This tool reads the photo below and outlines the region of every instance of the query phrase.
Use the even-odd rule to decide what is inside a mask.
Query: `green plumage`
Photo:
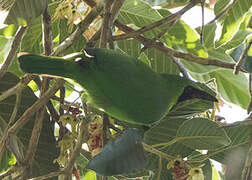
[[[153,71],[144,63],[134,58],[117,52],[112,50],[102,49],[90,49],[86,50],[87,54],[83,53],[76,53],[62,58],[60,57],[51,57],[29,54],[24,54],[19,56],[20,67],[25,73],[46,74],[65,77],[74,80],[84,88],[88,94],[89,100],[96,108],[102,109],[111,116],[121,121],[137,124],[150,124],[163,118],[177,102],[183,93],[185,88],[187,86],[198,88],[195,83],[187,79],[174,75],[160,74]],[[206,95],[206,99],[212,101],[217,100],[211,95],[203,91],[199,90],[198,91]]]

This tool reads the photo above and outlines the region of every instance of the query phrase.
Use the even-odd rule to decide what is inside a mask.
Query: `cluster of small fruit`
[[[103,125],[103,121],[101,116],[97,115],[93,115],[92,119],[91,117],[91,122],[89,124],[88,128],[89,134],[89,138],[88,143],[87,143],[92,155],[93,156],[97,155],[101,150],[102,148],[103,136],[102,138]]]
[[[202,169],[200,167],[196,167],[192,168],[181,158],[177,158],[171,161],[167,164],[167,169],[168,169],[172,168],[172,172],[173,178],[175,180],[204,180],[204,177]]]
[[[78,106],[65,105],[61,105],[61,106],[66,112],[66,113],[60,116],[59,123],[60,123],[62,127],[67,127],[65,126],[70,125],[70,130],[65,131],[63,136],[62,134],[60,139],[60,137],[59,136],[58,146],[60,149],[60,154],[57,159],[54,160],[55,163],[56,161],[60,164],[64,166],[67,162],[72,152],[75,145],[75,141],[78,135],[79,128],[79,124],[81,121],[81,115],[80,115],[82,112]]]

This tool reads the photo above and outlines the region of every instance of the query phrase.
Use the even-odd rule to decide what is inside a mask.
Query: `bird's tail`
[[[77,64],[73,61],[66,60],[62,58],[58,57],[53,57],[37,55],[25,53],[19,53],[18,56],[19,64],[22,71],[26,73],[41,74],[43,74],[53,76],[57,76],[71,78],[72,74],[68,71],[74,68],[76,68]]]

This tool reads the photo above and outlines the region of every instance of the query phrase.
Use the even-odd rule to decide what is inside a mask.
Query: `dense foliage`
[[[6,26],[1,26],[0,35],[0,108],[0,178],[15,178],[26,179],[36,177],[40,179],[69,179],[73,176],[84,179],[102,178],[100,174],[109,175],[108,179],[134,178],[138,179],[185,180],[204,179],[208,180],[229,179],[246,179],[248,172],[243,169],[251,140],[250,126],[243,125],[221,128],[225,123],[216,113],[227,103],[234,104],[250,112],[252,107],[251,98],[252,86],[250,82],[252,69],[251,63],[252,59],[251,36],[252,29],[251,10],[252,0],[222,0],[205,2],[201,0],[177,0],[173,1],[163,0],[96,0],[0,0],[0,16]],[[70,80],[26,74],[20,70],[17,56],[18,52],[25,52],[55,56],[61,56],[80,51],[89,47],[98,47],[114,49],[134,57],[145,63],[156,72],[181,75],[203,83],[214,91],[219,102],[215,103],[199,99],[191,99],[177,103],[162,120],[153,124],[142,126],[119,121],[94,108],[87,100],[87,94],[81,90],[76,83]],[[180,19],[194,6],[201,6],[215,15],[215,19],[195,29]],[[217,172],[212,160],[221,163],[226,171]],[[202,18],[194,19],[201,24]]]

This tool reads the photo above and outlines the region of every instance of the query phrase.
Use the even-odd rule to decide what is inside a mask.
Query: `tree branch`
[[[250,147],[248,151],[245,163],[245,165],[242,172],[242,176],[241,180],[251,180],[252,176],[251,171],[252,173],[252,165],[251,167],[252,163],[252,147],[250,144]]]
[[[193,62],[204,65],[211,65],[224,68],[230,69],[234,69],[235,64],[233,63],[228,63],[221,61],[217,59],[211,58],[201,58],[194,55],[188,53],[184,53],[179,51],[174,50],[165,46],[164,45],[163,43],[159,42],[153,42],[151,40],[144,37],[140,35],[136,35],[134,34],[136,31],[126,25],[125,25],[121,23],[117,20],[115,20],[114,24],[120,29],[126,33],[128,34],[133,33],[132,37],[136,38],[138,40],[145,45],[147,43],[151,41],[153,44],[153,47],[170,56],[173,56],[178,58],[182,58],[185,60]],[[198,1],[192,1],[184,11],[187,11],[187,8],[190,8],[190,6],[194,6],[194,3],[198,4]],[[95,2],[91,0],[86,0],[84,1],[86,2],[88,1],[88,5],[92,6]],[[119,36],[112,36],[113,40],[120,40]],[[169,16],[165,18],[172,20],[175,17],[171,17]],[[178,14],[182,13],[179,10]],[[115,1],[117,2],[119,0]],[[174,15],[177,13],[173,14]]]
[[[126,0],[115,0],[113,4],[111,10],[111,14],[110,23],[109,21],[111,27],[112,23],[113,24],[119,13],[122,6],[125,1]],[[87,47],[93,47],[95,45],[95,41],[99,40],[101,33],[102,28],[100,28],[92,37],[87,44]],[[88,5],[92,7],[96,5],[95,1],[91,0],[84,0]],[[112,41],[112,37],[109,37],[110,42]],[[111,33],[110,35],[112,34],[110,28],[110,30],[109,34],[110,32]]]
[[[75,162],[80,153],[82,147],[82,143],[85,141],[87,141],[88,133],[88,129],[87,125],[88,123],[87,119],[81,119],[81,123],[79,128],[79,132],[76,144],[74,149],[72,155],[67,164],[63,170],[63,171],[65,175],[64,180],[69,176],[66,176],[72,173],[72,169]]]
[[[15,134],[17,130],[23,126],[25,124],[26,124],[30,117],[36,112],[48,101],[51,96],[55,94],[60,87],[64,84],[64,80],[60,79],[57,79],[53,87],[45,92],[42,97],[35,102],[31,107],[26,110],[20,118],[16,121],[14,125],[9,128],[8,131],[5,136],[2,137],[3,142],[1,142],[0,152],[2,151],[2,147],[4,147],[11,137]]]
[[[99,47],[102,48],[106,48],[107,42],[108,42],[108,38],[111,26],[110,21],[111,16],[110,9],[111,11],[111,6],[114,0],[104,0],[105,5],[104,6],[104,12],[102,28],[101,33],[100,42]]]
[[[42,37],[43,41],[44,53],[46,55],[50,55],[52,53],[53,49],[53,44],[52,29],[51,18],[48,8],[48,6],[47,6],[43,14],[42,19],[42,25],[43,39]]]
[[[12,44],[11,47],[11,48],[5,61],[0,70],[0,80],[8,70],[9,67],[14,59],[14,57],[23,37],[27,29],[27,25],[26,27],[22,26],[18,29]]]
[[[9,169],[0,174],[0,179],[4,179],[3,178],[8,176],[16,172],[16,170],[17,172],[19,167],[15,165],[15,166],[10,167]]]
[[[8,136],[7,137],[9,127],[11,126],[14,121],[16,117],[17,112],[20,104],[21,98],[22,89],[18,89],[18,91],[16,93],[16,100],[15,105],[13,109],[12,114],[6,127],[5,128],[4,133],[3,131],[2,137],[0,143],[0,160],[2,159],[2,155],[4,150],[4,146]],[[18,157],[17,159],[19,159]]]
[[[198,57],[194,55],[187,53],[182,52],[166,47],[163,43],[159,42],[153,42],[153,47],[168,55],[169,56],[173,56],[178,58],[182,58],[185,60],[189,61],[203,65],[211,65],[221,67],[223,68],[234,69],[235,64],[233,63],[228,63],[221,61],[217,59],[211,58],[204,58]],[[129,32],[133,32],[134,30],[131,28],[121,23],[117,20],[116,19],[115,24],[115,25],[120,29],[127,33]],[[144,44],[149,42],[151,40],[139,35],[135,37],[135,38],[140,41]],[[116,40],[114,37],[113,38],[113,40]]]
[[[33,79],[33,75],[29,74],[27,75],[25,75],[20,81],[20,82],[13,87],[4,92],[0,95],[0,101],[2,101],[12,95],[16,94],[16,92],[17,92],[21,89],[22,89]]]
[[[45,111],[45,106],[42,106],[38,111],[36,117],[36,118],[29,143],[25,158],[23,164],[24,164],[23,171],[23,177],[29,177],[28,173],[32,164],[37,148],[38,143],[43,124],[43,122]],[[53,49],[52,34],[51,17],[48,10],[48,4],[44,11],[42,17],[42,23],[43,41],[44,53],[45,55],[49,55],[51,54]],[[42,96],[49,87],[49,82],[50,78],[46,77],[43,77],[41,89],[40,87],[40,97]]]
[[[56,56],[60,54],[66,50],[66,49],[72,45],[72,43],[79,39],[82,34],[89,26],[93,21],[101,12],[103,8],[103,4],[100,0],[96,5],[88,14],[84,20],[78,24],[77,28],[69,37],[65,39],[51,55]]]
[[[178,68],[185,78],[190,79],[191,79],[183,64],[176,58],[172,56],[171,57],[172,61],[176,64]]]
[[[9,130],[9,134],[15,134],[18,128],[22,127],[25,123],[26,124],[29,118],[48,101],[51,96],[53,96],[64,83],[64,80],[60,79],[57,79],[54,85],[43,94],[40,99],[37,100],[31,107],[26,110],[23,114]]]
[[[183,14],[196,5],[199,1],[197,0],[192,0],[189,4],[179,11],[166,17],[165,17],[162,19],[153,23],[143,27],[135,31],[135,30],[132,31],[125,34],[118,35],[113,37],[114,40],[121,40],[131,38],[133,38],[145,32],[153,29],[164,24],[169,23],[175,21],[180,18]]]
[[[221,18],[224,14],[226,14],[229,9],[238,1],[236,0],[232,0],[234,1],[230,1],[230,3],[218,14],[216,16],[213,20],[208,23],[209,24],[214,23],[217,19]]]
[[[56,172],[52,172],[48,174],[33,178],[29,179],[30,180],[43,180],[52,178],[60,175],[63,174],[63,171],[58,171]]]
[[[234,68],[234,73],[236,76],[239,72],[242,65],[243,61],[247,55],[248,52],[252,44],[252,40],[250,40],[250,41],[240,57]]]

